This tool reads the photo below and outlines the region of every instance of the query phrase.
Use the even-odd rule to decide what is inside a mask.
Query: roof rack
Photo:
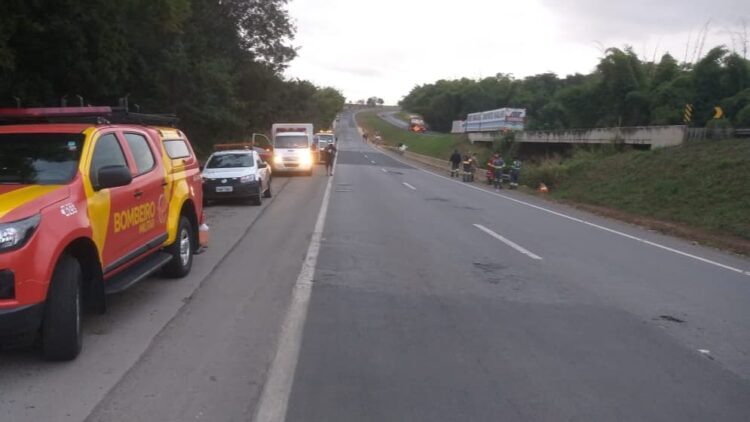
[[[143,125],[176,126],[179,120],[174,114],[149,114],[128,112],[127,107],[104,107],[56,107],[34,108],[0,108],[0,125],[15,124],[46,123],[88,123],[100,125],[109,124],[132,124]]]

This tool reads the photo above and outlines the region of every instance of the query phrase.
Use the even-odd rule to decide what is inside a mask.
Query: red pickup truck
[[[146,125],[144,116],[104,107],[78,108],[0,109],[0,346],[27,345],[40,335],[44,356],[53,360],[71,360],[78,355],[82,346],[81,316],[84,308],[103,313],[106,308],[106,294],[120,292],[158,270],[171,277],[183,277],[190,272],[194,254],[208,243],[208,228],[204,223],[199,165],[187,137],[178,129]]]

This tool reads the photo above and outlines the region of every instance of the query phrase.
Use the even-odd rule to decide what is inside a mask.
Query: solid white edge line
[[[455,183],[482,192],[509,200],[516,203],[586,225],[620,236],[633,240],[682,256],[737,273],[748,276],[750,276],[750,270],[744,270],[727,265],[682,251],[628,234],[581,219],[558,212],[498,193],[488,191],[484,189],[443,176],[416,166],[389,155],[393,159],[413,168],[444,180]]]
[[[531,252],[512,241],[493,231],[479,224],[474,224],[475,227],[496,239],[500,241],[535,260],[542,260],[541,257]]]
[[[284,318],[276,351],[265,382],[254,418],[254,422],[283,422],[285,419],[299,356],[304,327],[307,316],[314,275],[321,244],[322,236],[329,203],[333,177],[329,177],[315,226],[302,267],[293,289],[291,303]],[[338,161],[334,159],[333,169]]]
[[[406,182],[403,182],[403,185],[412,190],[416,191],[417,189],[413,186],[410,184]]]

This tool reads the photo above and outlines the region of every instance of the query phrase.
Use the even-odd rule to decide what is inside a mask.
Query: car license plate
[[[224,193],[231,192],[233,191],[233,187],[229,186],[218,186],[220,187],[216,187],[216,192],[219,193]]]

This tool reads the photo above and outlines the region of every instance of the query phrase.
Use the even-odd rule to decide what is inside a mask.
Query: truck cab
[[[273,167],[275,171],[282,172],[287,172],[302,173],[308,176],[312,175],[314,161],[313,156],[313,124],[299,124],[279,123],[272,126],[272,139],[274,155]]]

